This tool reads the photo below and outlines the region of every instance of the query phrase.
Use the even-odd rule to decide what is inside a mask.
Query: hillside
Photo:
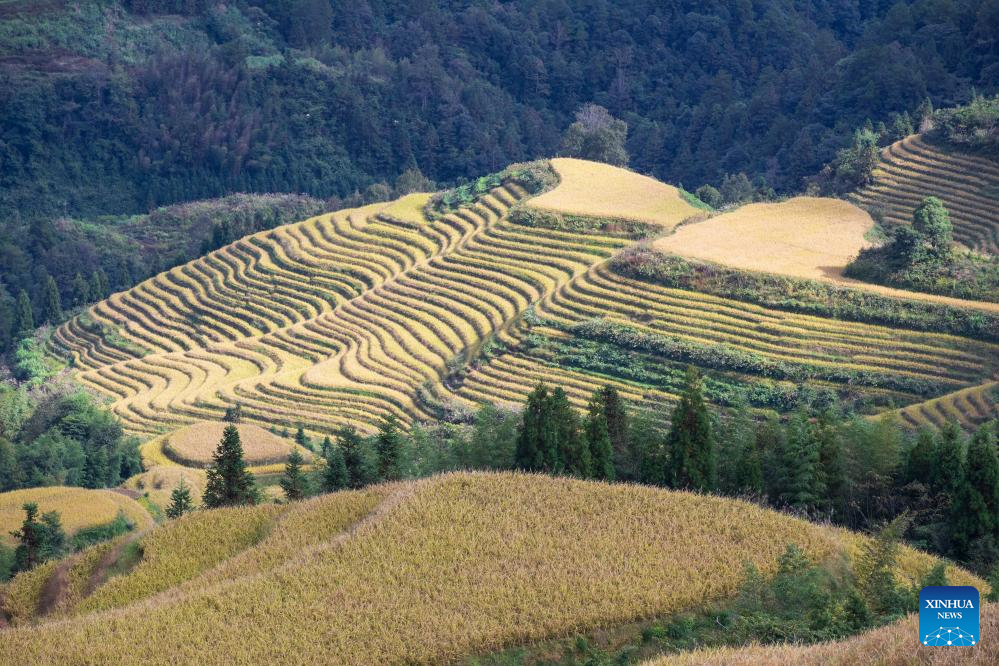
[[[137,528],[144,529],[152,526],[152,519],[147,511],[133,499],[125,494],[106,489],[94,490],[75,487],[43,487],[0,493],[0,541],[12,546],[14,540],[10,532],[19,528],[24,520],[23,504],[30,503],[38,504],[39,515],[56,510],[60,515],[62,526],[69,536],[81,529],[111,523],[121,511]]]
[[[954,651],[921,646],[915,639],[918,631],[918,618],[914,615],[900,622],[846,640],[805,647],[783,646],[701,651],[647,661],[642,666],[723,666],[798,664],[802,666],[819,665],[847,665],[875,661],[882,666],[910,666],[914,664],[953,665],[957,664],[982,665],[995,664],[999,659],[999,643],[994,638],[999,625],[999,604],[984,604],[980,610],[982,643],[974,647]]]
[[[662,233],[701,212],[686,204],[676,189],[624,170],[581,161],[554,161],[558,185],[534,199],[526,189],[548,168],[542,163],[510,169],[463,206],[441,209],[426,194],[334,213],[252,235],[101,302],[55,330],[51,351],[67,359],[81,382],[109,397],[128,430],[150,438],[195,422],[220,418],[225,408],[240,403],[250,422],[327,434],[348,423],[369,432],[388,413],[407,423],[434,418],[450,405],[491,401],[519,403],[539,379],[564,386],[574,404],[582,406],[593,389],[610,381],[633,403],[671,403],[688,362],[708,371],[708,398],[729,405],[740,388],[750,388],[754,406],[782,411],[794,409],[802,382],[834,393],[871,413],[921,402],[993,380],[998,354],[990,336],[970,332],[994,324],[937,305],[931,296],[922,312],[905,301],[861,302],[856,314],[834,301],[850,294],[819,297],[822,308],[756,304],[743,292],[714,294],[703,280],[678,289],[634,270],[630,259],[609,260],[613,253],[634,243],[634,232],[600,215],[613,209],[643,225],[644,233]],[[767,206],[754,205],[685,226],[658,242],[683,253],[698,245],[694,236],[751,217],[761,251],[743,257],[765,256],[766,238],[793,238],[796,215],[767,217]],[[841,223],[834,211],[823,213],[812,223],[816,244]],[[818,204],[856,211],[858,243],[869,217],[843,201],[814,200]],[[163,465],[162,437],[146,447],[148,460]],[[890,324],[882,312],[894,308],[907,314]],[[641,202],[642,209],[618,205],[622,200]],[[799,203],[772,204],[780,211]],[[765,268],[781,271],[773,260]]]
[[[769,511],[741,501],[641,487],[516,474],[453,474],[418,481],[326,495],[303,503],[196,513],[156,529],[141,539],[144,557],[131,569],[87,594],[53,603],[59,620],[6,630],[0,643],[0,661],[27,660],[35,664],[140,659],[148,663],[216,663],[330,661],[338,663],[390,663],[452,660],[497,648],[671,613],[734,593],[747,560],[769,573],[788,543],[795,543],[816,561],[856,552],[859,537]],[[902,580],[923,575],[934,559],[906,549],[900,560]],[[82,578],[95,562],[85,556],[69,569]],[[951,567],[951,580],[985,586],[977,580]],[[203,536],[214,534],[207,549]]]
[[[874,172],[874,183],[850,196],[853,200],[873,211],[888,224],[911,224],[913,211],[922,199],[932,195],[944,202],[954,223],[954,239],[971,249],[994,254],[999,252],[999,163],[930,142],[920,135],[913,135],[890,145],[881,152],[881,160]]]

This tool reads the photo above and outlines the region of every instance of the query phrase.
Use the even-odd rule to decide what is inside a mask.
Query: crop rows
[[[536,311],[546,325],[532,330],[539,335],[570,336],[574,325],[598,318],[625,325],[630,330],[682,343],[694,348],[744,354],[815,373],[817,384],[864,393],[903,405],[926,400],[926,391],[953,390],[981,383],[995,370],[996,350],[993,346],[952,336],[910,331],[828,319],[768,309],[738,301],[650,284],[620,276],[602,264],[573,279],[540,303]],[[539,366],[539,359],[507,354],[470,373],[457,394],[472,400],[511,400],[522,395],[539,379],[565,385],[576,405],[583,403],[588,390],[604,379],[581,371]],[[527,329],[514,331],[522,340]],[[633,385],[630,391],[642,393],[640,386]]]
[[[530,306],[608,256],[619,241],[565,232],[537,232],[506,221],[506,210],[527,193],[514,184],[499,187],[472,205],[422,225],[381,214],[381,204],[319,217],[246,237],[199,260],[172,269],[91,308],[86,317],[106,327],[114,326],[131,345],[149,351],[141,356],[106,346],[102,337],[87,330],[74,318],[53,335],[52,351],[71,356],[83,383],[111,397],[114,409],[130,431],[152,437],[195,421],[218,418],[226,407],[240,402],[246,419],[266,424],[305,425],[313,431],[330,433],[348,423],[367,430],[390,413],[406,423],[431,416],[417,397],[420,387],[441,382],[453,360],[471,357],[484,340],[503,332]]]
[[[999,382],[992,381],[984,384],[959,390],[931,400],[911,405],[897,412],[904,424],[913,428],[924,427],[939,427],[950,421],[954,421],[969,429],[994,418],[999,414],[994,393],[999,386]]]
[[[869,207],[883,209],[885,222],[892,224],[911,224],[913,211],[922,199],[930,195],[939,197],[950,212],[956,240],[971,248],[984,252],[999,253],[999,164],[982,158],[953,152],[944,152],[925,142],[918,135],[908,137],[882,150],[880,165],[875,171],[875,182],[852,196],[856,202]]]

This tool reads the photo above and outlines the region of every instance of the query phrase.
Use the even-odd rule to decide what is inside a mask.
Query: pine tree
[[[295,437],[295,441],[297,445],[304,448],[311,449],[311,442],[305,433],[303,426],[299,425],[296,432]]]
[[[91,299],[90,294],[90,286],[78,271],[72,283],[73,300],[72,303],[75,306],[81,306],[89,303]]]
[[[331,440],[329,436],[325,436],[322,442],[320,452],[323,458],[326,459],[329,457],[332,446]]]
[[[84,487],[91,488],[102,488],[108,486],[108,478],[110,473],[109,460],[106,448],[104,446],[98,445],[86,451],[86,459],[83,482]]]
[[[554,436],[549,449],[554,455],[549,456],[548,471],[558,474],[564,473],[586,479],[591,473],[591,459],[589,447],[580,431],[579,417],[569,401],[567,395],[561,387],[557,387],[551,394],[549,408],[549,422],[554,428]]]
[[[95,270],[92,274],[90,280],[90,287],[89,291],[90,297],[95,302],[104,299],[107,295],[105,285],[102,278],[102,272]]]
[[[630,426],[627,405],[615,387],[606,384],[601,391],[602,407],[607,424],[608,433],[613,449],[615,471],[617,476],[628,479],[637,480],[640,461],[633,448],[630,436]]]
[[[253,477],[247,470],[243,455],[243,451],[238,430],[234,425],[230,424],[224,429],[221,441],[213,456],[213,461],[206,473],[207,480],[202,502],[206,508],[251,504],[256,504],[259,498]]]
[[[674,487],[706,491],[714,488],[715,466],[715,453],[710,418],[703,397],[701,376],[694,367],[688,367],[685,378],[685,387],[680,400],[672,415],[670,432],[667,438],[671,482]]]
[[[31,301],[26,291],[23,288],[18,295],[13,327],[15,341],[33,334],[35,328],[33,311]]]
[[[402,435],[399,430],[398,423],[393,415],[390,415],[382,421],[376,441],[376,445],[379,461],[378,473],[382,481],[390,481],[402,478]]]
[[[540,382],[528,396],[526,405],[522,414],[522,420],[518,433],[515,460],[517,468],[528,471],[541,471],[545,468],[544,432],[547,408],[549,397],[547,387]]]
[[[961,559],[968,558],[973,543],[980,539],[987,538],[995,539],[999,525],[999,460],[996,453],[996,438],[993,424],[980,427],[972,438],[968,448],[957,493],[952,505],[950,524],[952,545],[955,556]]]
[[[63,320],[63,313],[61,303],[61,299],[57,283],[50,275],[46,281],[45,300],[46,307],[45,312],[45,319],[47,323],[55,325],[59,323]]]
[[[190,492],[190,488],[182,477],[179,483],[173,490],[171,494],[171,501],[166,510],[166,514],[168,518],[173,519],[177,518],[193,510],[193,503]]]
[[[378,472],[378,466],[377,461],[372,461],[367,454],[363,440],[353,427],[345,427],[337,432],[337,447],[343,454],[348,476],[348,487],[354,489],[361,488],[377,480]]]
[[[596,390],[593,395],[588,406],[588,413],[584,429],[586,442],[589,451],[591,466],[591,476],[596,479],[613,480],[615,476],[613,449],[609,433],[608,423],[604,409],[603,390]]]
[[[302,470],[302,465],[304,460],[298,449],[294,449],[289,456],[285,466],[284,475],[280,482],[280,485],[288,501],[296,501],[302,499],[306,493],[306,477]]]
[[[950,421],[941,428],[937,440],[937,455],[933,465],[932,486],[935,492],[940,493],[949,498],[953,498],[957,493],[964,461],[964,443],[961,431],[957,424]]]
[[[785,467],[786,471],[785,490],[782,499],[793,507],[803,508],[817,506],[824,494],[821,482],[821,460],[819,444],[805,416],[799,413],[794,416],[789,424],[786,450]]]
[[[755,452],[755,427],[745,396],[741,396],[735,410],[723,422],[718,441],[717,488],[726,494],[734,495],[748,489],[749,480],[746,467]],[[759,465],[759,459],[755,456],[755,464]]]
[[[917,483],[930,484],[933,479],[934,464],[937,457],[937,445],[932,431],[923,427],[918,433],[916,441],[906,457],[905,472],[905,480],[909,483]]]
[[[14,571],[26,571],[40,564],[40,551],[42,544],[41,524],[37,521],[38,506],[34,503],[27,503],[21,506],[26,515],[19,530],[11,532],[12,536],[19,542],[15,552],[15,558]]]
[[[343,451],[340,447],[331,445],[328,450],[326,457],[326,465],[323,472],[322,483],[322,488],[324,492],[335,492],[349,487],[349,476]]]
[[[237,402],[234,406],[226,407],[222,418],[223,422],[233,424],[239,424],[242,419],[242,406],[240,402]]]

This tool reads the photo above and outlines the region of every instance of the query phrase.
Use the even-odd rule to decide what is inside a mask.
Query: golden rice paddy
[[[115,519],[120,511],[139,528],[148,526],[153,522],[147,511],[134,500],[123,494],[110,490],[99,489],[95,490],[73,487],[56,486],[35,488],[0,493],[0,539],[9,544],[14,542],[9,533],[22,525],[25,515],[21,505],[34,502],[38,505],[39,515],[51,511],[58,511],[63,528],[70,535],[81,529],[109,523]]]
[[[163,444],[163,449],[166,456],[183,465],[193,467],[208,467],[213,459],[213,455],[221,440],[226,423],[214,421],[203,421],[182,428],[170,434]],[[293,444],[271,433],[258,425],[240,423],[237,427],[244,453],[244,458],[248,465],[268,465],[285,461],[293,449]]]

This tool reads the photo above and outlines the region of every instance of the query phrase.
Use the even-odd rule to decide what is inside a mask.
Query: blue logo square
[[[978,589],[971,586],[928,586],[921,589],[919,601],[919,640],[925,646],[973,646],[979,642],[979,605],[980,597]]]

